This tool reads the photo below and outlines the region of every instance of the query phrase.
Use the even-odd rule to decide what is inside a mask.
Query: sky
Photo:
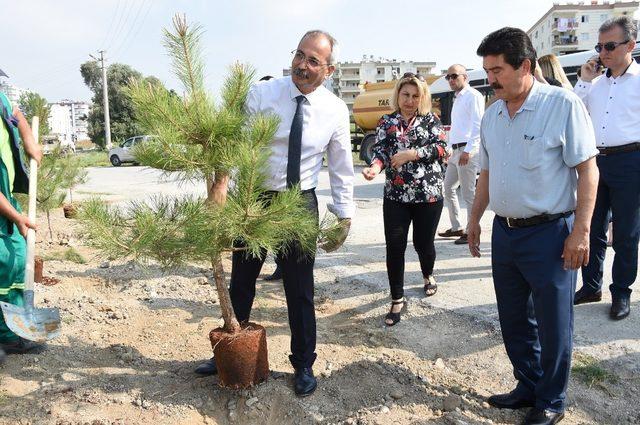
[[[185,13],[188,21],[200,24],[205,30],[202,41],[207,73],[207,85],[214,94],[218,91],[229,65],[235,61],[247,62],[255,66],[257,76],[267,75],[282,76],[282,68],[290,66],[291,54],[303,33],[310,29],[323,29],[333,34],[340,44],[340,61],[359,61],[364,54],[400,60],[435,61],[438,72],[453,63],[461,63],[470,68],[480,68],[481,61],[474,52],[485,34],[504,26],[514,26],[527,30],[553,5],[553,0],[472,0],[440,1],[426,0],[413,2],[381,0],[217,0],[0,0],[5,44],[0,65],[12,84],[37,92],[52,102],[67,99],[90,101],[91,94],[80,76],[79,65],[103,48],[108,63],[125,63],[146,75],[155,75],[169,88],[182,92],[179,81],[172,75],[171,64],[162,44],[162,29],[171,27],[171,19],[177,13]]]

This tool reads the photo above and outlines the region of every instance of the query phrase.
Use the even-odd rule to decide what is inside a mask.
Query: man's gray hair
[[[313,37],[322,36],[326,38],[330,43],[331,51],[328,62],[333,65],[337,63],[339,50],[338,42],[332,35],[325,31],[321,30],[311,30],[306,32],[301,39],[301,41],[307,37]]]
[[[606,21],[600,26],[599,31],[601,33],[609,31],[617,26],[621,28],[623,32],[624,39],[629,40],[636,41],[638,33],[637,25],[631,17],[627,16],[620,16],[618,17],[612,18]]]

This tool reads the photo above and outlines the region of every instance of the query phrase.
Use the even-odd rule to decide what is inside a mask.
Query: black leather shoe
[[[612,300],[612,305],[610,311],[610,315],[611,319],[616,320],[621,320],[627,317],[630,313],[630,298],[616,298]]]
[[[455,231],[454,230],[450,228],[443,232],[439,232],[437,236],[444,237],[459,237],[463,236],[464,232],[464,230],[462,229]]]
[[[312,368],[299,368],[295,370],[294,379],[294,386],[295,394],[300,397],[305,397],[310,395],[316,390],[317,386],[317,381],[313,374]]]
[[[488,398],[487,401],[490,405],[497,408],[510,409],[519,409],[525,407],[533,407],[535,403],[534,399],[525,398],[521,395],[516,393],[516,389],[510,392],[511,393],[493,395]]]
[[[564,412],[554,412],[550,410],[546,409],[540,409],[533,407],[527,414],[521,424],[524,425],[552,425],[556,424],[562,420],[564,416]]]
[[[214,358],[212,356],[212,358],[201,364],[197,366],[194,372],[197,374],[205,376],[209,376],[217,374],[218,372],[217,366]]]
[[[282,279],[282,272],[280,267],[278,265],[277,267],[273,274],[270,275],[264,278],[265,281],[273,281]]]
[[[7,354],[23,354],[30,353],[37,354],[43,352],[46,348],[45,344],[35,342],[27,340],[23,338],[19,337],[19,339],[14,342],[0,344],[0,350],[3,350]]]
[[[467,245],[468,243],[468,236],[467,234],[463,234],[460,238],[454,241],[454,244],[459,245]]]
[[[602,292],[598,291],[594,293],[592,289],[583,287],[575,293],[574,301],[574,305],[578,305],[588,303],[599,302],[602,298]]]

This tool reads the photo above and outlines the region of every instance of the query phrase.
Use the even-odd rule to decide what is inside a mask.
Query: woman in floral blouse
[[[400,319],[400,313],[406,305],[403,289],[406,245],[409,226],[413,221],[413,244],[419,258],[424,281],[425,296],[433,296],[438,289],[432,274],[436,256],[434,239],[443,206],[443,196],[442,192],[444,173],[442,162],[446,155],[445,133],[438,118],[430,112],[431,104],[428,86],[412,74],[406,74],[397,83],[394,90],[393,105],[397,111],[382,117],[377,126],[376,143],[373,150],[374,156],[370,166],[362,171],[365,178],[370,181],[384,169],[386,176],[384,191],[383,212],[386,246],[386,261],[392,301],[390,311],[385,317],[385,323],[389,326],[395,325]]]

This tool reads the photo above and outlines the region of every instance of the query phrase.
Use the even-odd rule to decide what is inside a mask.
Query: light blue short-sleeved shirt
[[[554,214],[576,209],[577,195],[577,173],[574,167],[598,154],[592,124],[584,104],[573,92],[562,88],[535,82],[527,98],[514,117],[510,118],[505,101],[498,100],[488,108],[482,120],[480,158],[481,168],[489,171],[489,186],[490,208],[499,216],[515,218],[526,218],[544,214]]]

